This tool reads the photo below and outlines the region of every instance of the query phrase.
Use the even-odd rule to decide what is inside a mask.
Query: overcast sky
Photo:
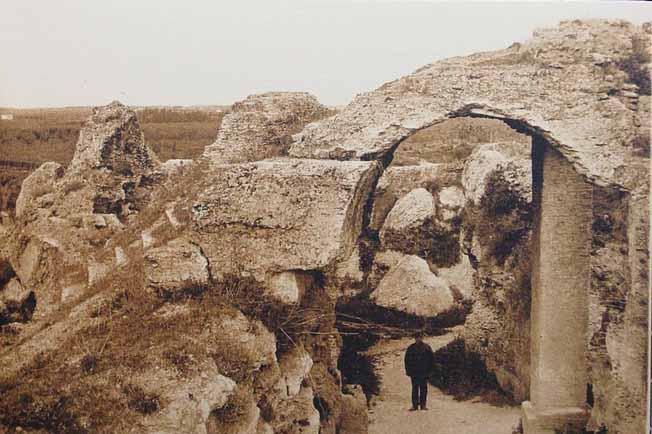
[[[71,0],[0,0],[0,106],[36,107],[41,106],[98,105],[117,99],[132,105],[171,105],[228,104],[254,93],[275,90],[309,91],[326,104],[337,105],[350,101],[355,94],[372,89],[436,59],[507,47],[515,41],[524,41],[535,28],[555,25],[559,20],[581,18],[622,18],[637,23],[652,21],[652,4],[641,2],[477,2],[341,1],[275,1],[113,0],[109,1]]]

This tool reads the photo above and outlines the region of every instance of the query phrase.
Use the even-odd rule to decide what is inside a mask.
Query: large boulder
[[[435,210],[434,198],[430,192],[423,188],[419,188],[412,191],[397,201],[387,217],[380,232],[381,245],[386,249],[398,250],[407,253],[418,253],[423,247],[422,239],[427,238],[425,234],[432,227]]]
[[[293,92],[271,92],[262,94],[248,96],[245,100],[236,102],[222,120],[216,141],[205,149],[204,156],[214,163],[223,164],[256,161],[286,154],[293,134],[298,133],[307,124],[331,114],[330,110],[319,103],[315,97],[307,93]]]
[[[380,232],[380,240],[381,248],[419,256],[440,267],[449,267],[459,262],[459,217],[461,213],[463,200],[458,187],[450,186],[442,189],[437,195],[437,202],[430,191],[423,188],[413,190],[397,201],[387,217]]]
[[[397,251],[389,250],[376,252],[370,271],[367,276],[366,282],[368,287],[372,289],[377,288],[380,282],[390,269],[391,269],[404,259],[405,254]]]
[[[212,275],[217,278],[230,274],[253,273],[258,280],[264,280],[269,275],[289,270],[311,270],[322,269],[351,254],[361,230],[365,203],[379,174],[379,165],[374,162],[344,162],[309,160],[270,160],[253,163],[221,166],[210,174],[201,191],[194,200],[190,212],[195,235],[209,261]]]
[[[432,318],[449,310],[454,306],[454,300],[452,292],[446,282],[439,278],[431,272],[427,262],[416,256],[409,255],[404,257],[383,277],[378,286],[372,293],[370,297],[373,302],[382,307],[395,310],[415,316]]]
[[[431,191],[451,185],[459,176],[456,170],[447,165],[441,164],[425,163],[414,166],[397,166],[393,165],[384,171],[376,187],[373,198],[373,206],[369,224],[369,228],[376,231],[380,230],[388,214],[399,199],[415,189],[424,188]]]
[[[467,254],[461,254],[459,262],[449,267],[436,267],[436,275],[441,279],[445,281],[454,293],[457,291],[459,296],[465,299],[471,299],[475,288],[474,276],[475,272]]]
[[[422,187],[411,191],[396,203],[388,215],[380,234],[381,240],[385,244],[391,232],[395,232],[407,230],[420,227],[434,217],[434,200],[431,193]]]
[[[473,152],[465,164],[462,176],[462,183],[466,200],[471,201],[473,205],[479,205],[482,198],[492,186],[488,185],[490,175],[499,170],[516,194],[531,201],[531,169],[530,148],[518,143],[491,143],[478,146]]]

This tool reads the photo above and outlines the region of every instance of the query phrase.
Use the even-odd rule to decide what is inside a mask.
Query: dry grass
[[[311,298],[327,297],[322,288],[313,288],[310,295],[304,296],[300,304],[292,305],[280,304],[268,295],[260,285],[252,278],[242,278],[234,276],[226,276],[223,282],[217,284],[211,290],[211,297],[223,300],[227,304],[235,307],[244,313],[247,317],[261,321],[267,329],[274,333],[276,337],[278,355],[286,352],[308,335],[326,333],[321,327],[334,322],[334,312],[325,311],[323,307],[328,306],[331,302],[315,303]]]
[[[265,296],[255,282],[233,278],[225,285],[213,285],[198,293],[189,293],[172,301],[165,300],[143,289],[142,264],[132,261],[126,268],[101,280],[91,292],[104,294],[106,298],[81,319],[87,325],[69,335],[56,349],[42,353],[14,375],[4,375],[0,387],[0,426],[78,433],[120,431],[134,423],[144,414],[155,413],[166,405],[153,391],[134,380],[150,374],[160,367],[167,368],[181,377],[196,375],[202,360],[213,358],[219,371],[239,382],[250,381],[256,363],[255,355],[239,347],[228,334],[209,336],[205,333],[207,325],[231,315],[236,315],[238,307],[250,318],[262,321],[279,339],[279,351],[283,351],[308,334],[320,332],[325,315],[323,311],[301,306],[280,306]],[[48,322],[66,321],[67,315],[63,312],[52,317]],[[233,414],[241,411],[241,406],[234,402]],[[227,408],[223,416],[228,419],[231,411]]]
[[[43,109],[6,109],[14,114],[14,121],[0,121],[0,146],[4,159],[19,161],[36,162],[55,161],[65,165],[72,159],[81,126],[91,113],[91,107]],[[163,108],[148,108],[138,111],[137,115],[147,143],[155,150],[164,161],[170,158],[193,158],[201,154],[203,147],[211,143],[215,139],[223,114],[216,111]]]

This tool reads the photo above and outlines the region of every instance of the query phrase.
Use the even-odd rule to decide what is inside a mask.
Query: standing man
[[[427,410],[427,406],[428,378],[431,372],[434,361],[433,351],[429,345],[423,342],[423,334],[419,332],[415,334],[415,342],[410,345],[405,354],[405,367],[406,375],[411,377],[412,387],[412,406],[410,411],[420,410]]]

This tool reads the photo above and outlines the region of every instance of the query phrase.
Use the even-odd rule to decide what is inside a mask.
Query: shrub
[[[163,357],[173,365],[181,374],[186,375],[189,373],[192,363],[192,359],[189,355],[185,353],[183,348],[176,348],[164,352]]]
[[[71,412],[71,398],[64,394],[46,397],[38,397],[30,393],[22,393],[17,400],[10,399],[4,400],[0,413],[0,426],[15,427],[19,426],[27,429],[44,430],[48,432],[78,434],[87,434],[89,431],[81,426]],[[0,390],[4,393],[2,385],[0,385]]]
[[[230,378],[239,383],[251,378],[251,375],[255,369],[252,362],[252,356],[243,346],[233,345],[233,341],[224,342],[220,344],[220,337],[216,337],[216,346],[220,347],[222,350],[218,352],[213,352],[209,354],[213,359],[221,374]]]
[[[627,74],[628,82],[635,84],[639,87],[639,92],[644,95],[652,95],[650,77],[647,67],[647,64],[651,61],[651,57],[648,51],[649,41],[642,37],[633,36],[631,41],[632,45],[631,53],[623,59],[617,62],[616,66]]]
[[[145,393],[141,387],[127,383],[122,389],[123,393],[128,397],[128,407],[133,410],[143,414],[150,414],[160,410],[160,405],[158,396]]]
[[[261,321],[267,329],[276,334],[277,352],[281,354],[292,348],[301,337],[317,331],[322,323],[328,318],[328,314],[324,312],[322,308],[310,307],[319,304],[311,302],[310,298],[316,296],[315,292],[324,290],[315,288],[312,294],[305,294],[300,305],[288,305],[280,303],[268,295],[260,284],[250,277],[242,277],[235,275],[228,275],[209,292],[223,300],[226,304],[231,305],[240,310],[247,317]]]
[[[93,373],[97,366],[98,360],[96,356],[92,354],[87,354],[81,359],[80,364],[80,366],[82,370],[82,372],[87,373]]]
[[[467,240],[475,232],[478,236],[481,244],[487,247],[489,255],[494,256],[498,265],[502,266],[518,245],[529,235],[532,224],[533,207],[513,189],[510,184],[499,171],[494,171],[488,176],[487,181],[486,193],[481,199],[479,207],[469,205],[465,206],[463,218]]]

